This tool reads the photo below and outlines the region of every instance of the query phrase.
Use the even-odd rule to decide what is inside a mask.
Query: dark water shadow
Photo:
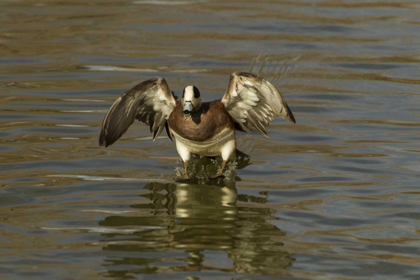
[[[150,192],[139,196],[148,199],[146,203],[133,204],[129,208],[137,210],[127,215],[111,215],[100,221],[98,225],[117,229],[112,233],[103,234],[102,242],[106,257],[103,266],[107,268],[106,276],[124,279],[137,274],[172,273],[177,272],[185,276],[193,276],[195,271],[202,271],[224,273],[241,273],[263,275],[287,275],[286,268],[290,266],[294,260],[284,249],[282,239],[286,233],[268,221],[277,219],[274,215],[275,211],[265,206],[266,198],[238,194],[235,184],[226,185],[218,181],[219,185],[178,184],[170,183],[166,184],[153,182],[145,185]],[[123,230],[138,228],[129,233]]]

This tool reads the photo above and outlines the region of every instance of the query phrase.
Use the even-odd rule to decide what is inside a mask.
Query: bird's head
[[[183,107],[183,111],[184,115],[189,115],[197,111],[201,108],[202,102],[200,94],[200,92],[197,87],[191,85],[186,87],[185,86],[182,97],[181,104]]]

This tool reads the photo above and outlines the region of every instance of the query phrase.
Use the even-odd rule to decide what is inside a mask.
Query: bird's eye
[[[194,85],[193,89],[194,93],[194,98],[199,98],[200,97],[200,93],[198,89],[198,87],[197,89]]]

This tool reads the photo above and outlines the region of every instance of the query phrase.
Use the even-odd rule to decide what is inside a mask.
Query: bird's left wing
[[[271,123],[275,116],[280,116],[289,121],[295,123],[295,119],[285,100],[273,85],[263,78],[250,73],[242,72],[236,72],[231,75],[229,85],[227,90],[221,101],[224,105],[226,110],[235,121],[235,126],[241,128],[239,130],[260,132],[268,138],[266,128]]]
[[[165,127],[167,119],[176,105],[176,101],[165,79],[161,77],[157,77],[143,82],[129,90],[116,100],[109,110],[103,121],[98,145],[107,147],[115,142],[124,134],[135,119],[141,121],[150,126],[150,131],[153,132],[153,141],[157,138]]]

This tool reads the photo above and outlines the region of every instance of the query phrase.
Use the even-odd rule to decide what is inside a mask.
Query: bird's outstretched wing
[[[250,73],[242,72],[234,72],[230,77],[230,82],[227,90],[221,101],[224,105],[227,111],[238,125],[234,125],[244,131],[251,131],[260,132],[268,138],[266,129],[276,116],[280,116],[293,123],[296,123],[295,119],[285,100],[273,85],[263,78]]]
[[[150,131],[153,132],[153,141],[159,136],[166,124],[167,119],[176,105],[176,101],[164,78],[158,77],[143,82],[133,87],[116,100],[109,110],[103,121],[98,145],[107,147],[115,142],[124,134],[135,119],[143,122],[150,126]]]

